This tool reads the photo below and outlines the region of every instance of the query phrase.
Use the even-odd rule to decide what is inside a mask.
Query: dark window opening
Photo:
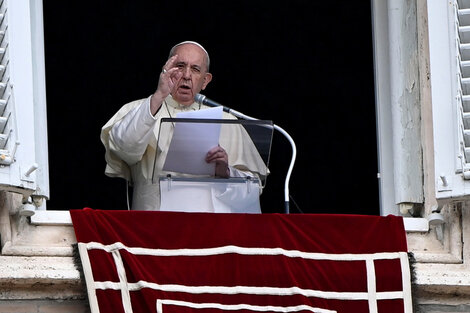
[[[160,69],[165,62],[171,45],[186,40],[197,40],[209,51],[214,78],[205,92],[207,96],[248,115],[273,122],[286,130],[296,141],[298,157],[290,182],[291,212],[318,213],[379,214],[371,17],[370,2],[338,1],[333,8],[328,2],[295,0],[287,2],[254,1],[238,1],[224,4],[223,8],[212,3],[184,1],[178,4],[177,14],[172,1],[115,1],[94,1],[92,9],[85,9],[81,3],[44,1],[44,13],[49,146],[50,192],[49,209],[80,209],[84,207],[99,209],[126,209],[125,180],[105,177],[104,149],[99,138],[101,126],[125,103],[150,95],[156,87]],[[278,132],[274,134],[270,165],[271,174],[261,198],[263,212],[282,212],[284,200],[284,181],[291,152],[289,144]]]

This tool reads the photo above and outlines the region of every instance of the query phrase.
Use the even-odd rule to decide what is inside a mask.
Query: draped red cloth
[[[124,211],[107,211],[86,209],[70,211],[77,239],[92,312],[160,312],[164,313],[209,312],[346,312],[411,313],[411,291],[406,239],[402,218],[394,216],[322,215],[310,214],[230,214]]]

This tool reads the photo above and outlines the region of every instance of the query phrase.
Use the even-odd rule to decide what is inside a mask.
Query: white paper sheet
[[[208,151],[212,148],[218,145],[220,133],[220,123],[180,123],[176,122],[174,132],[163,168],[164,171],[178,172],[182,173],[198,175],[214,175],[215,171],[215,164],[208,164],[205,160]],[[222,119],[222,107],[217,107],[195,111],[177,113],[176,118],[213,119]]]

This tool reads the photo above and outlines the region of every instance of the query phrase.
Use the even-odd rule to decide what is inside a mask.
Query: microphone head
[[[196,103],[201,104],[205,104],[203,103],[206,97],[206,96],[203,95],[199,93],[195,95],[194,100]]]

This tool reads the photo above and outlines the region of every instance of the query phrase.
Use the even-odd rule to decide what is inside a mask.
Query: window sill
[[[429,223],[427,219],[425,218],[403,217],[404,225],[406,233],[407,232],[424,232],[424,233],[429,231]]]
[[[72,222],[71,217],[69,211],[47,210],[37,210],[33,216],[31,216],[31,224],[37,226],[46,226],[50,225],[57,226],[72,226]],[[404,217],[404,225],[406,232],[429,232],[429,221],[425,218],[420,218]]]
[[[55,210],[36,210],[34,215],[31,216],[31,224],[37,226],[72,226],[72,222],[70,214],[68,210],[61,211]]]

